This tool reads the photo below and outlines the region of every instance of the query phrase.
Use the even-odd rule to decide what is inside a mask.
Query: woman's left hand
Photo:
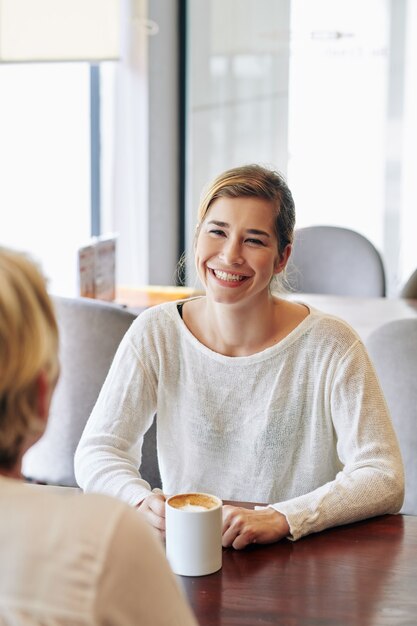
[[[223,547],[227,547],[231,546],[236,549],[241,549],[252,543],[266,544],[275,542],[287,536],[290,532],[287,520],[284,515],[272,508],[253,510],[227,505],[223,505],[223,532],[222,543]]]

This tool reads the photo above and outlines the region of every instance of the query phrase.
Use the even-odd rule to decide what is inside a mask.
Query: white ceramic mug
[[[175,574],[186,576],[198,576],[210,574],[219,570],[222,565],[222,501],[214,495],[202,493],[187,493],[170,496],[166,502],[166,554],[171,567]]]

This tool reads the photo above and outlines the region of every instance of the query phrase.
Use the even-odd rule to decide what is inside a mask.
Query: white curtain
[[[117,250],[117,284],[134,285],[146,284],[148,275],[148,127],[148,37],[146,29],[147,9],[147,0],[122,0],[121,33],[121,58],[116,67],[114,91],[114,137],[112,170],[110,174],[112,182],[111,205],[112,230],[118,233]]]

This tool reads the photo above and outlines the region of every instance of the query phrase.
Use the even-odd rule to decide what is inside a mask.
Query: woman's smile
[[[249,276],[233,272],[230,272],[226,270],[222,270],[209,267],[208,268],[210,272],[216,279],[222,283],[224,283],[228,286],[236,286],[249,278]]]

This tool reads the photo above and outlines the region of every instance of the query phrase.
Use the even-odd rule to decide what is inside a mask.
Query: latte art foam
[[[179,507],[181,510],[188,511],[204,511],[208,510],[207,507],[191,504],[187,504],[189,503],[186,504]]]

